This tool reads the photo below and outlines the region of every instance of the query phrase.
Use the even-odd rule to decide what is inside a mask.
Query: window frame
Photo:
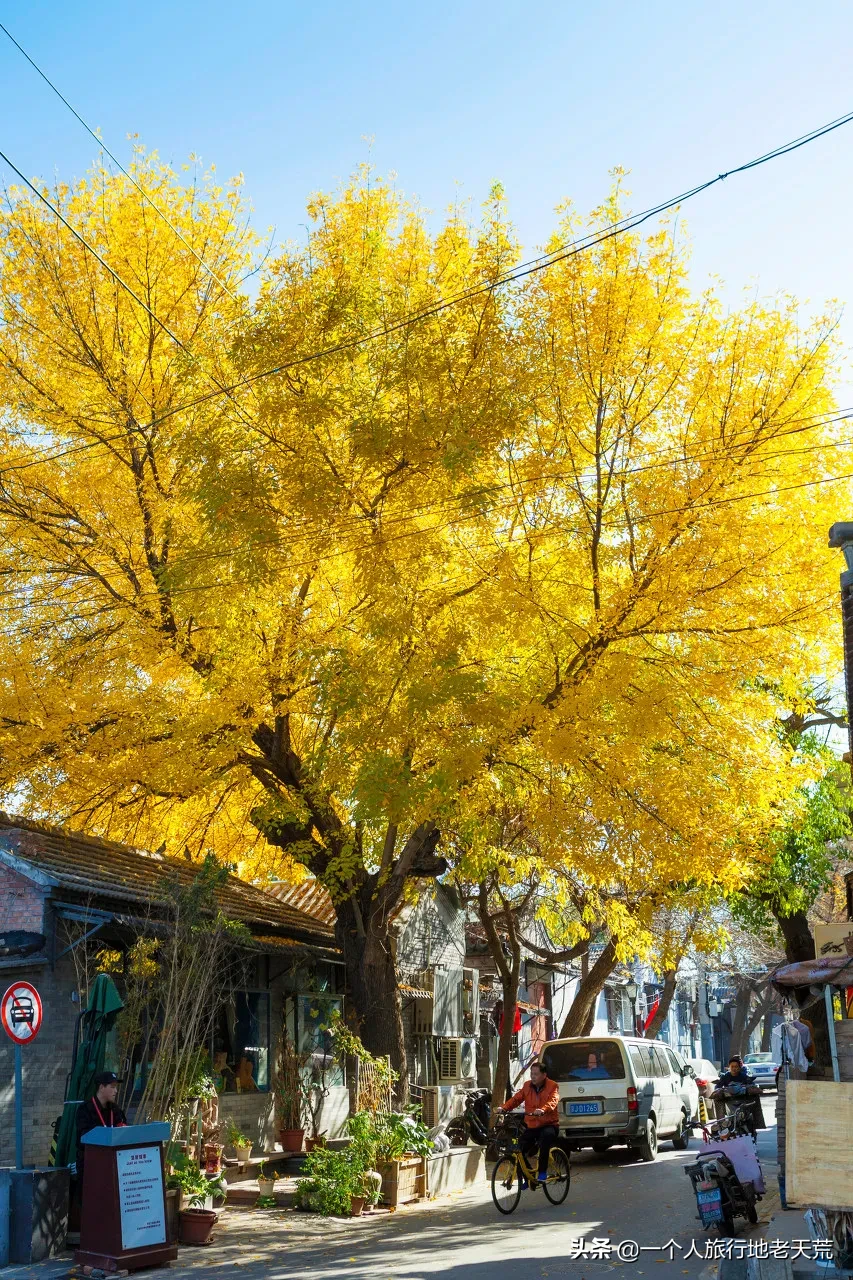
[[[273,1061],[272,1028],[272,994],[269,988],[257,987],[235,987],[229,993],[228,997],[222,1003],[228,1015],[232,1004],[234,1009],[233,1042],[236,1057],[237,1040],[236,1031],[237,1020],[236,1015],[237,1000],[239,996],[262,996],[266,998],[266,1016],[264,1029],[266,1045],[266,1066],[267,1082],[264,1086],[256,1083],[255,1093],[268,1094],[272,1091]],[[211,1064],[215,1061],[214,1042],[215,1030],[212,1026],[209,1051]],[[232,1090],[222,1090],[220,1097],[242,1096],[242,1091],[236,1089]],[[235,1080],[237,1069],[240,1063],[235,1063]]]

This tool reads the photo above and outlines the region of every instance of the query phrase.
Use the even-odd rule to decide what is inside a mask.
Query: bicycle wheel
[[[491,1185],[493,1200],[498,1211],[504,1214],[511,1214],[518,1205],[521,1194],[521,1183],[520,1172],[514,1157],[504,1156],[497,1161],[492,1174]]]
[[[553,1204],[561,1204],[567,1197],[570,1187],[570,1163],[567,1155],[561,1148],[555,1147],[550,1151],[547,1175],[547,1181],[543,1184],[546,1197]]]

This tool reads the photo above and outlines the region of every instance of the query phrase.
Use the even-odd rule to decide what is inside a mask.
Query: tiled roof
[[[268,883],[265,887],[265,892],[276,897],[281,903],[304,912],[328,928],[333,930],[336,919],[336,913],[328,890],[314,878],[309,876],[297,883],[279,882]]]
[[[270,882],[264,885],[264,892],[275,896],[280,902],[305,912],[323,925],[333,930],[336,922],[336,913],[329,891],[311,875],[296,883],[280,881]],[[389,925],[399,924],[411,909],[411,904],[404,901],[391,910],[389,917]]]
[[[166,872],[187,885],[197,873],[197,865],[188,860],[170,858],[82,833],[0,812],[0,849],[23,860],[59,884],[68,894],[117,902],[145,903],[162,901],[160,881]],[[334,945],[332,929],[319,917],[230,874],[216,894],[219,907],[227,917],[241,921],[258,933],[258,925],[265,931],[279,931],[299,939]]]

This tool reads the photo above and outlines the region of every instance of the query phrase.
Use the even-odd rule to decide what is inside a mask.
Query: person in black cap
[[[113,1127],[127,1126],[126,1114],[116,1105],[118,1086],[121,1082],[114,1072],[106,1071],[98,1074],[94,1081],[96,1088],[93,1096],[78,1107],[76,1118],[77,1148],[77,1173],[78,1179],[82,1177],[82,1172],[85,1147],[81,1142],[83,1135],[100,1126]]]

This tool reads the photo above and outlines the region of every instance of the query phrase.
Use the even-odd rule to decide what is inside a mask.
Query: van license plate
[[[599,1102],[570,1102],[566,1109],[569,1115],[597,1115],[602,1113],[602,1104]]]

